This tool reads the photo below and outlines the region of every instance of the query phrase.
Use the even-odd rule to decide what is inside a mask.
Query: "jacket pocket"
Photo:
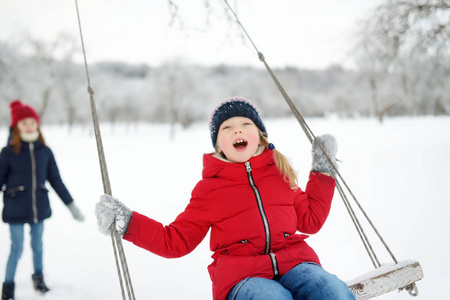
[[[304,234],[292,234],[284,233],[285,242],[288,244],[293,244],[304,241],[305,239],[309,238],[309,236]]]
[[[260,254],[252,243],[245,239],[240,242],[233,244],[229,246],[216,251],[220,254],[225,255],[244,256],[251,255],[249,256],[254,256]]]
[[[256,250],[254,246],[247,240],[243,240],[243,241],[233,244],[227,247],[222,248],[215,251],[211,257],[214,260],[212,264],[208,266],[208,270],[212,281],[215,282],[216,273],[216,269],[220,270],[224,269],[224,265],[227,265],[230,269],[232,266],[228,264],[239,257],[252,257],[256,255]]]
[[[16,197],[16,194],[23,192],[26,189],[24,185],[20,185],[22,186],[19,186],[11,188],[8,188],[3,192],[7,195],[11,197]]]
[[[45,192],[46,193],[50,192],[49,191],[46,187],[45,184],[41,184],[40,186],[41,190]]]
[[[229,285],[230,281],[234,281],[237,279],[241,280],[252,275],[252,274],[256,274],[256,262],[257,256],[245,255],[229,255],[220,253],[222,254],[214,255],[215,257],[214,262],[210,265],[208,267],[209,274],[211,279],[215,285]]]

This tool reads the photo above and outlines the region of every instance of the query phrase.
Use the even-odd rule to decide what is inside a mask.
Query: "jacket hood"
[[[208,154],[204,154],[203,159],[203,170],[202,175],[203,179],[216,177],[221,178],[231,179],[239,177],[240,173],[246,173],[244,165],[246,163],[236,163],[228,161],[215,157],[213,152]],[[265,148],[263,152],[259,155],[252,157],[248,160],[251,164],[253,170],[261,168],[274,164],[273,152],[269,149]]]

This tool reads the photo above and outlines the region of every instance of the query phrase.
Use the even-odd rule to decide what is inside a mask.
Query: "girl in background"
[[[337,146],[334,137],[326,135],[317,138],[312,148],[313,165],[305,191],[298,187],[296,174],[287,160],[267,139],[267,131],[255,106],[244,98],[231,98],[218,106],[212,114],[210,122],[210,133],[215,152],[203,156],[203,177],[193,189],[190,201],[185,210],[170,225],[166,226],[137,212],[133,212],[118,200],[108,195],[102,195],[96,207],[99,230],[105,234],[109,234],[109,227],[114,224],[117,231],[127,240],[158,255],[168,258],[180,257],[189,253],[201,242],[211,228],[210,248],[213,252],[213,262],[208,268],[213,285],[213,299],[218,300],[266,300],[299,300],[303,299],[326,300],[355,299],[345,283],[322,268],[315,252],[305,241],[307,236],[296,232],[313,234],[319,231],[328,216],[335,188],[332,167],[316,142],[320,142],[331,161],[335,161]],[[143,192],[151,198],[151,194]]]
[[[15,100],[10,103],[11,114],[10,135],[7,146],[3,148],[0,154],[0,187],[3,192],[4,205],[2,215],[2,220],[10,226],[11,249],[6,268],[6,274],[2,289],[2,300],[9,300],[14,299],[15,285],[14,281],[17,265],[23,251],[24,235],[24,225],[28,223],[30,227],[31,245],[33,254],[34,274],[32,274],[32,280],[35,291],[46,293],[49,289],[44,282],[43,269],[43,243],[42,239],[44,227],[43,221],[51,216],[51,211],[48,194],[45,182],[48,181],[77,221],[84,221],[84,216],[74,203],[73,199],[61,179],[55,159],[51,150],[46,144],[39,127],[40,119],[35,110],[30,106],[22,104],[20,100]]]

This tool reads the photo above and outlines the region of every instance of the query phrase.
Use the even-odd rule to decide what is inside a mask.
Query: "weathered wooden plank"
[[[397,263],[399,264],[391,264],[383,266],[347,282],[347,284],[357,300],[369,299],[407,286],[423,278],[423,273],[420,265],[417,261],[407,260]]]

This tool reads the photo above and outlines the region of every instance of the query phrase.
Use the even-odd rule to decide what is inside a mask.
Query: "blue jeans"
[[[278,279],[269,279],[253,277],[247,278],[239,282],[231,291],[228,296],[227,300],[271,300],[275,299],[280,300],[339,300],[355,299],[353,295],[346,284],[335,276],[327,272],[319,265],[312,263],[303,263],[296,266],[283,276]]]
[[[13,283],[18,263],[19,260],[23,252],[24,236],[24,224],[9,224],[10,228],[11,244],[11,248],[9,258],[7,263],[5,281],[7,283]],[[42,274],[43,268],[43,245],[42,238],[44,226],[43,225],[43,221],[35,224],[30,224],[31,247],[33,252],[33,262],[34,266],[35,274]]]

